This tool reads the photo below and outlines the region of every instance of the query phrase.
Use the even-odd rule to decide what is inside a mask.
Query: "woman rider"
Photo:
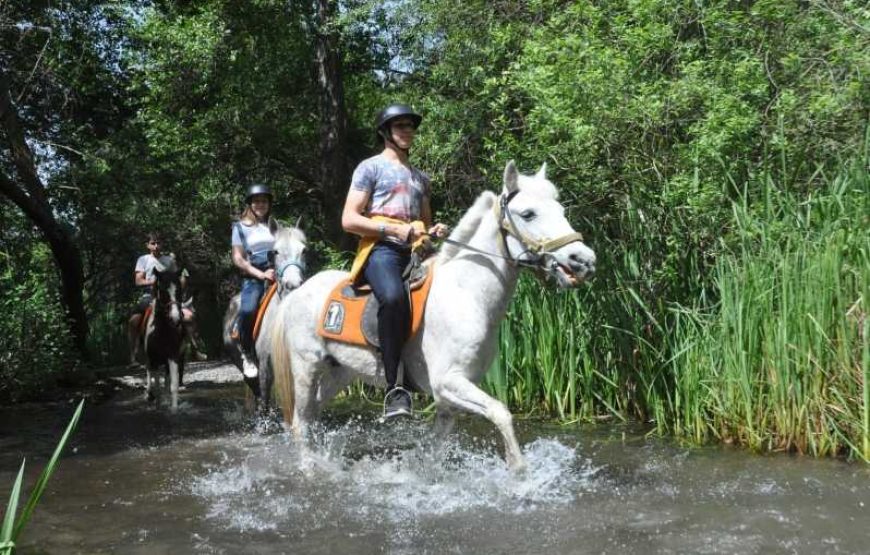
[[[409,151],[422,118],[407,105],[391,104],[378,114],[375,125],[378,137],[383,145],[383,152],[361,162],[355,170],[342,214],[342,226],[345,231],[376,240],[358,276],[352,271],[352,278],[370,285],[380,304],[378,312],[378,330],[387,388],[384,417],[411,414],[411,396],[397,381],[401,353],[410,328],[410,308],[402,277],[403,272],[410,259],[411,245],[424,229],[432,236],[443,236],[448,229],[443,223],[432,226],[429,177],[409,163]],[[413,221],[422,221],[425,228],[414,228]]]
[[[275,242],[274,231],[276,222],[271,218],[272,196],[270,188],[262,183],[249,186],[245,199],[246,207],[239,220],[233,224],[232,237],[232,258],[234,264],[243,274],[238,322],[239,340],[241,348],[242,371],[247,378],[255,378],[258,373],[253,347],[252,329],[256,312],[265,289],[265,282],[275,282],[275,272],[272,266],[272,253]]]

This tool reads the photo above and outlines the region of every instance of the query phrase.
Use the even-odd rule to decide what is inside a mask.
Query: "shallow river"
[[[530,468],[519,477],[506,470],[493,427],[478,418],[466,417],[439,451],[429,448],[429,423],[422,418],[378,425],[374,407],[338,406],[329,412],[310,449],[301,449],[283,434],[252,425],[243,408],[242,384],[199,381],[192,375],[177,416],[147,407],[136,390],[123,388],[106,400],[87,404],[81,423],[21,542],[20,553],[119,553],[128,554],[233,553],[355,554],[536,553],[870,553],[870,466],[784,455],[760,456],[729,448],[690,448],[644,436],[643,430],[620,426],[564,426],[518,419],[517,428]],[[0,409],[0,502],[3,506],[22,457],[28,456],[28,486],[32,484],[75,407],[70,403],[43,403]]]

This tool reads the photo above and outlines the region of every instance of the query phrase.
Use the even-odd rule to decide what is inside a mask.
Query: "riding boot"
[[[395,386],[387,392],[384,401],[384,411],[383,418],[386,419],[398,416],[410,416],[413,414],[411,393],[400,386]]]
[[[187,334],[191,358],[197,361],[205,361],[209,359],[205,351],[204,344],[200,336],[199,335],[195,323],[189,322],[184,324]]]

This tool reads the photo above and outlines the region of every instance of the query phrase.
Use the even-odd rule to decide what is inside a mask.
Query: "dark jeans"
[[[254,278],[244,278],[242,282],[238,320],[239,339],[242,350],[249,354],[253,352],[253,341],[252,334],[254,321],[260,300],[264,292],[264,282]]]
[[[364,276],[380,304],[378,311],[378,330],[388,390],[396,384],[399,364],[403,347],[410,330],[410,303],[402,278],[402,274],[410,259],[410,250],[405,247],[387,242],[380,242],[373,247],[364,270]]]
[[[149,292],[144,292],[137,303],[134,313],[143,314],[147,308],[153,300],[153,295]]]

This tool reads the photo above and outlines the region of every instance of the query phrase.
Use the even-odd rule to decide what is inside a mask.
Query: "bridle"
[[[499,196],[498,202],[493,205],[493,211],[498,222],[501,240],[499,244],[500,254],[487,252],[467,244],[446,238],[442,240],[446,243],[482,254],[505,260],[515,266],[528,268],[543,272],[561,282],[564,279],[558,269],[559,264],[555,257],[554,251],[570,243],[583,240],[582,234],[578,232],[573,232],[554,239],[541,240],[529,237],[518,228],[508,207],[511,200],[519,193],[519,188],[513,191]],[[513,237],[520,245],[523,250],[518,256],[512,256],[507,243],[508,236]]]
[[[296,267],[300,272],[304,279],[305,274],[307,270],[307,266],[302,256],[300,256],[286,261],[277,268],[276,271],[277,281],[279,285],[279,296],[285,288],[283,284],[283,276],[289,268]]]

